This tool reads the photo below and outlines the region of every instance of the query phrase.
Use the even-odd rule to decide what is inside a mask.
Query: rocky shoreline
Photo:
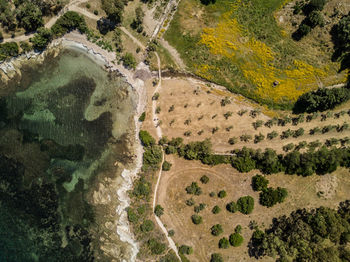
[[[115,72],[121,75],[136,93],[137,101],[134,116],[134,126],[129,135],[131,153],[134,157],[133,162],[130,166],[125,167],[121,175],[122,179],[122,183],[109,183],[119,187],[107,191],[115,190],[119,203],[115,210],[119,220],[113,226],[117,225],[115,229],[121,241],[129,244],[131,249],[130,261],[136,261],[137,254],[139,250],[138,244],[135,240],[130,228],[125,209],[130,205],[130,199],[127,192],[132,189],[133,183],[142,165],[142,156],[143,150],[138,137],[140,126],[138,119],[144,110],[146,103],[146,91],[144,87],[144,82],[151,74],[146,66],[141,63],[136,70],[137,73],[130,71],[121,66],[114,63],[115,58],[115,54],[107,51],[94,44],[87,41],[86,37],[75,32],[73,32],[60,39],[54,40],[43,53],[39,53],[33,52],[27,53],[11,59],[0,64],[0,74],[3,87],[0,85],[1,88],[6,87],[9,82],[17,78],[21,79],[21,70],[24,65],[28,65],[42,63],[48,55],[56,57],[63,48],[70,48],[85,52],[97,63],[102,66],[107,70],[111,72]],[[143,79],[133,77],[136,75],[142,75]],[[109,195],[108,198],[113,198],[113,195]]]

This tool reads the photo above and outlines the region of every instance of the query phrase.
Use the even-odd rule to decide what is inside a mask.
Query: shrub
[[[94,10],[93,12],[95,16],[96,14],[96,17],[99,13],[98,10]]]
[[[324,19],[320,11],[312,11],[307,18],[307,23],[312,27],[320,26],[323,27],[325,23]]]
[[[224,237],[225,238],[222,238],[220,239],[218,244],[219,248],[224,249],[230,248],[229,247],[230,244],[228,239]]]
[[[221,190],[220,192],[219,190],[218,196],[219,198],[223,198],[227,196],[227,194],[225,190]]]
[[[233,145],[237,143],[237,138],[235,137],[231,137],[233,138],[229,138],[228,143],[231,145]]]
[[[142,232],[149,232],[153,230],[154,229],[154,225],[153,221],[149,220],[145,220],[141,225],[140,228]]]
[[[232,201],[233,202],[229,202],[226,206],[227,211],[232,212],[230,213],[235,213],[238,209],[237,205],[236,203]]]
[[[240,212],[244,214],[250,214],[254,208],[254,199],[250,196],[243,196],[245,197],[240,197],[237,202],[237,207]]]
[[[154,214],[159,217],[164,214],[164,208],[160,205],[156,205],[155,209],[154,210]]]
[[[226,106],[227,104],[231,104],[231,102],[229,98],[230,97],[224,97],[226,98],[222,99],[220,104],[222,105],[220,106]]]
[[[261,120],[256,120],[258,121],[253,122],[253,126],[255,130],[256,130],[264,124],[265,123]]]
[[[91,7],[91,6],[88,2],[86,5],[87,10],[88,9],[92,8]]]
[[[265,136],[263,134],[259,133],[259,135],[255,135],[254,142],[254,143],[258,143],[264,140],[265,138]]]
[[[161,147],[159,146],[153,146],[149,147],[145,147],[145,150],[143,154],[143,162],[142,171],[154,170],[159,168],[159,164],[161,163],[162,159],[162,154]]]
[[[287,152],[293,149],[294,148],[294,144],[293,143],[289,143],[289,144],[283,146],[282,149],[286,152]]]
[[[235,233],[236,233],[240,234],[242,230],[242,229],[241,225],[237,225],[235,228]]]
[[[223,230],[221,225],[219,224],[217,224],[211,227],[211,234],[215,236],[217,236],[221,234],[222,232],[223,234]]]
[[[149,196],[151,189],[151,185],[148,181],[147,182],[143,176],[141,178],[134,183],[133,195],[138,198],[146,198]]]
[[[242,244],[244,240],[242,236],[238,233],[234,233],[229,236],[229,241],[232,246],[237,247],[241,245]]]
[[[193,253],[193,248],[189,246],[185,245],[181,245],[179,248],[179,253],[189,255]]]
[[[222,262],[224,261],[221,254],[217,253],[213,253],[211,256],[210,262]]]
[[[135,69],[136,67],[136,61],[134,57],[131,53],[126,53],[121,59],[123,63],[123,65],[127,68],[131,69]]]
[[[143,146],[148,147],[155,145],[155,141],[156,142],[154,138],[147,132],[149,131],[141,130],[139,133],[139,137]]]
[[[175,231],[173,230],[169,230],[168,232],[168,236],[171,237],[175,235]]]
[[[52,27],[51,30],[54,36],[61,36],[73,30],[77,29],[82,33],[83,33],[87,32],[87,28],[84,17],[73,11],[67,11],[65,14],[60,17]]]
[[[203,175],[200,179],[200,180],[203,184],[207,184],[209,181],[209,177],[205,175]]]
[[[161,111],[161,107],[159,106],[157,106],[155,112],[157,114],[159,114]]]
[[[0,61],[3,60],[4,60],[9,57],[12,57],[18,55],[19,51],[19,50],[18,46],[16,42],[10,42],[8,43],[0,44]]]
[[[193,206],[195,204],[195,200],[194,202],[193,198],[189,198],[191,199],[186,200],[186,205],[189,206]]]
[[[138,221],[139,217],[134,211],[133,209],[129,207],[128,209],[127,207],[127,215],[128,221],[132,223],[136,223]]]
[[[315,91],[306,93],[300,96],[295,104],[293,109],[294,113],[299,113],[306,112],[310,113],[318,111],[324,111],[332,109],[336,106],[342,103],[347,101],[350,97],[350,93],[349,89],[345,88],[334,88],[332,89],[322,88]]]
[[[252,187],[254,191],[262,191],[266,189],[267,189],[267,185],[269,184],[269,180],[267,180],[264,176],[260,175],[256,175],[252,177]]]
[[[275,131],[271,131],[273,132],[267,134],[267,138],[270,140],[271,140],[277,137],[278,135],[279,134]]]
[[[200,188],[196,182],[192,182],[191,185],[186,187],[186,192],[189,194],[200,195],[202,192],[201,188]]]
[[[150,250],[151,250],[152,254],[156,254],[157,255],[161,254],[165,251],[166,247],[166,245],[153,238],[151,239],[149,239],[147,243]]]
[[[158,100],[160,95],[157,91],[152,97],[152,100]]]
[[[167,161],[164,161],[162,165],[162,170],[165,171],[169,171],[171,168],[172,164]]]
[[[300,128],[294,132],[293,137],[295,137],[296,138],[301,136],[304,135],[304,129],[302,128]]]
[[[202,217],[196,214],[195,214],[191,216],[191,219],[194,224],[197,225],[202,223]]]
[[[209,195],[211,197],[215,197],[215,192],[210,192]]]
[[[32,42],[34,49],[41,51],[45,49],[52,39],[52,34],[50,30],[45,28],[39,28],[33,38],[30,39],[30,42]]]
[[[206,204],[202,203],[198,204],[200,205],[194,207],[194,212],[198,213],[203,210],[206,206]]]
[[[282,203],[284,201],[288,194],[286,189],[278,187],[277,189],[274,189],[270,187],[270,188],[267,189],[261,192],[259,196],[259,200],[260,204],[264,206],[271,207],[278,203]]]
[[[216,205],[216,206],[213,207],[212,212],[213,214],[217,214],[221,212],[221,208],[220,207]]]
[[[146,112],[144,112],[140,115],[139,120],[141,122],[143,122],[144,121],[146,116]]]

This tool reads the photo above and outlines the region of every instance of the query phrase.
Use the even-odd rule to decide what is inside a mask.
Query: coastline
[[[126,69],[122,66],[114,63],[116,57],[115,53],[111,53],[88,41],[85,36],[75,32],[71,32],[63,37],[55,40],[49,45],[45,51],[41,53],[37,53],[33,51],[13,58],[0,64],[0,77],[3,82],[7,83],[11,80],[21,76],[21,69],[23,65],[33,63],[42,63],[47,55],[57,56],[60,51],[64,48],[70,48],[85,52],[92,60],[101,66],[106,70],[112,72],[116,72],[120,74],[132,88],[136,95],[136,108],[134,108],[134,125],[129,133],[132,143],[130,150],[132,154],[136,156],[131,165],[124,168],[121,175],[122,179],[122,183],[116,192],[119,203],[115,210],[118,217],[115,230],[120,240],[121,241],[129,244],[131,248],[131,256],[129,261],[135,261],[139,251],[139,247],[131,230],[127,217],[127,213],[125,209],[130,205],[130,199],[127,192],[132,189],[133,183],[138,173],[142,166],[142,158],[143,150],[138,135],[141,124],[138,120],[146,105],[146,98],[143,80],[134,77],[134,73]],[[135,70],[145,70],[147,67],[142,62]]]

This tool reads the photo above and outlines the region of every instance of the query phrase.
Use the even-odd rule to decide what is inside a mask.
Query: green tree
[[[160,205],[156,205],[155,209],[154,210],[154,214],[159,217],[163,215],[164,213],[164,208]]]
[[[225,238],[222,238],[220,239],[218,244],[219,248],[224,249],[230,248],[229,247],[230,244],[228,239],[224,237]]]
[[[217,213],[221,212],[221,208],[220,207],[216,205],[216,206],[213,207],[212,212],[214,214],[219,214]]]
[[[229,202],[226,206],[227,211],[232,212],[230,213],[235,213],[238,209],[237,205],[236,203],[232,201],[233,202]]]
[[[229,236],[229,241],[232,246],[237,247],[241,245],[242,244],[244,240],[242,236],[238,233],[234,233]]]
[[[131,69],[135,69],[136,67],[136,61],[134,57],[131,53],[127,53],[120,59],[123,61],[123,65],[127,68]]]
[[[169,171],[171,168],[172,164],[170,162],[166,161],[164,161],[162,166],[162,170],[165,171]]]
[[[30,39],[31,43],[32,42],[34,49],[41,51],[44,50],[51,41],[52,39],[52,34],[50,30],[42,27],[43,28],[39,28],[33,38]]]
[[[267,189],[267,184],[268,186],[269,182],[264,176],[260,175],[256,175],[252,177],[252,187],[254,191],[261,191]]]
[[[240,197],[237,202],[237,207],[240,212],[244,214],[249,214],[253,211],[254,207],[254,199],[250,196],[243,196],[245,197]]]
[[[31,32],[42,26],[43,26],[43,18],[42,20],[43,15],[39,7],[35,4],[29,1],[28,1],[19,6],[17,10],[17,15],[16,17],[19,22],[19,26],[23,27],[26,31],[27,32]]]
[[[142,130],[139,133],[139,137],[143,146],[148,147],[155,145],[155,141],[156,142],[154,138],[150,135],[148,131]]]
[[[165,251],[166,247],[166,245],[153,238],[151,239],[149,239],[147,243],[150,250],[151,250],[152,254],[160,255],[161,254]]]
[[[219,224],[217,224],[211,227],[211,234],[215,236],[217,236],[223,233],[223,229],[221,225]]]
[[[203,184],[207,184],[209,181],[209,177],[205,175],[203,175],[200,179],[200,180]]]
[[[224,261],[222,255],[218,253],[213,253],[211,256],[210,262],[222,262]]]
[[[201,224],[203,220],[202,217],[196,214],[192,215],[191,218],[192,222],[196,225]]]
[[[222,190],[218,192],[218,197],[221,198],[225,198],[227,195],[226,191],[224,190]]]
[[[141,225],[140,228],[142,232],[149,232],[153,230],[154,229],[154,225],[153,221],[149,220],[145,220]]]
[[[185,245],[181,245],[179,248],[179,253],[189,255],[193,253],[193,248],[189,246]]]
[[[277,189],[274,189],[270,187],[260,193],[259,197],[259,201],[261,205],[269,207],[271,207],[278,203],[282,203],[284,201],[288,194],[286,189],[278,187]]]

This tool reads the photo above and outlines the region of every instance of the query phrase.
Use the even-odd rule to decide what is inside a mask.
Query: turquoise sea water
[[[135,103],[134,95],[129,85],[120,77],[106,72],[88,56],[79,51],[65,48],[56,58],[47,58],[41,66],[24,69],[21,83],[12,88],[8,95],[0,98],[0,262],[53,261],[97,261],[96,253],[100,259],[104,254],[99,254],[98,227],[96,221],[103,217],[92,204],[91,195],[94,185],[107,176],[113,178],[117,171],[113,164],[117,160],[121,162],[131,161],[125,157],[125,136],[132,126],[131,121]],[[106,256],[101,261],[109,261]]]

